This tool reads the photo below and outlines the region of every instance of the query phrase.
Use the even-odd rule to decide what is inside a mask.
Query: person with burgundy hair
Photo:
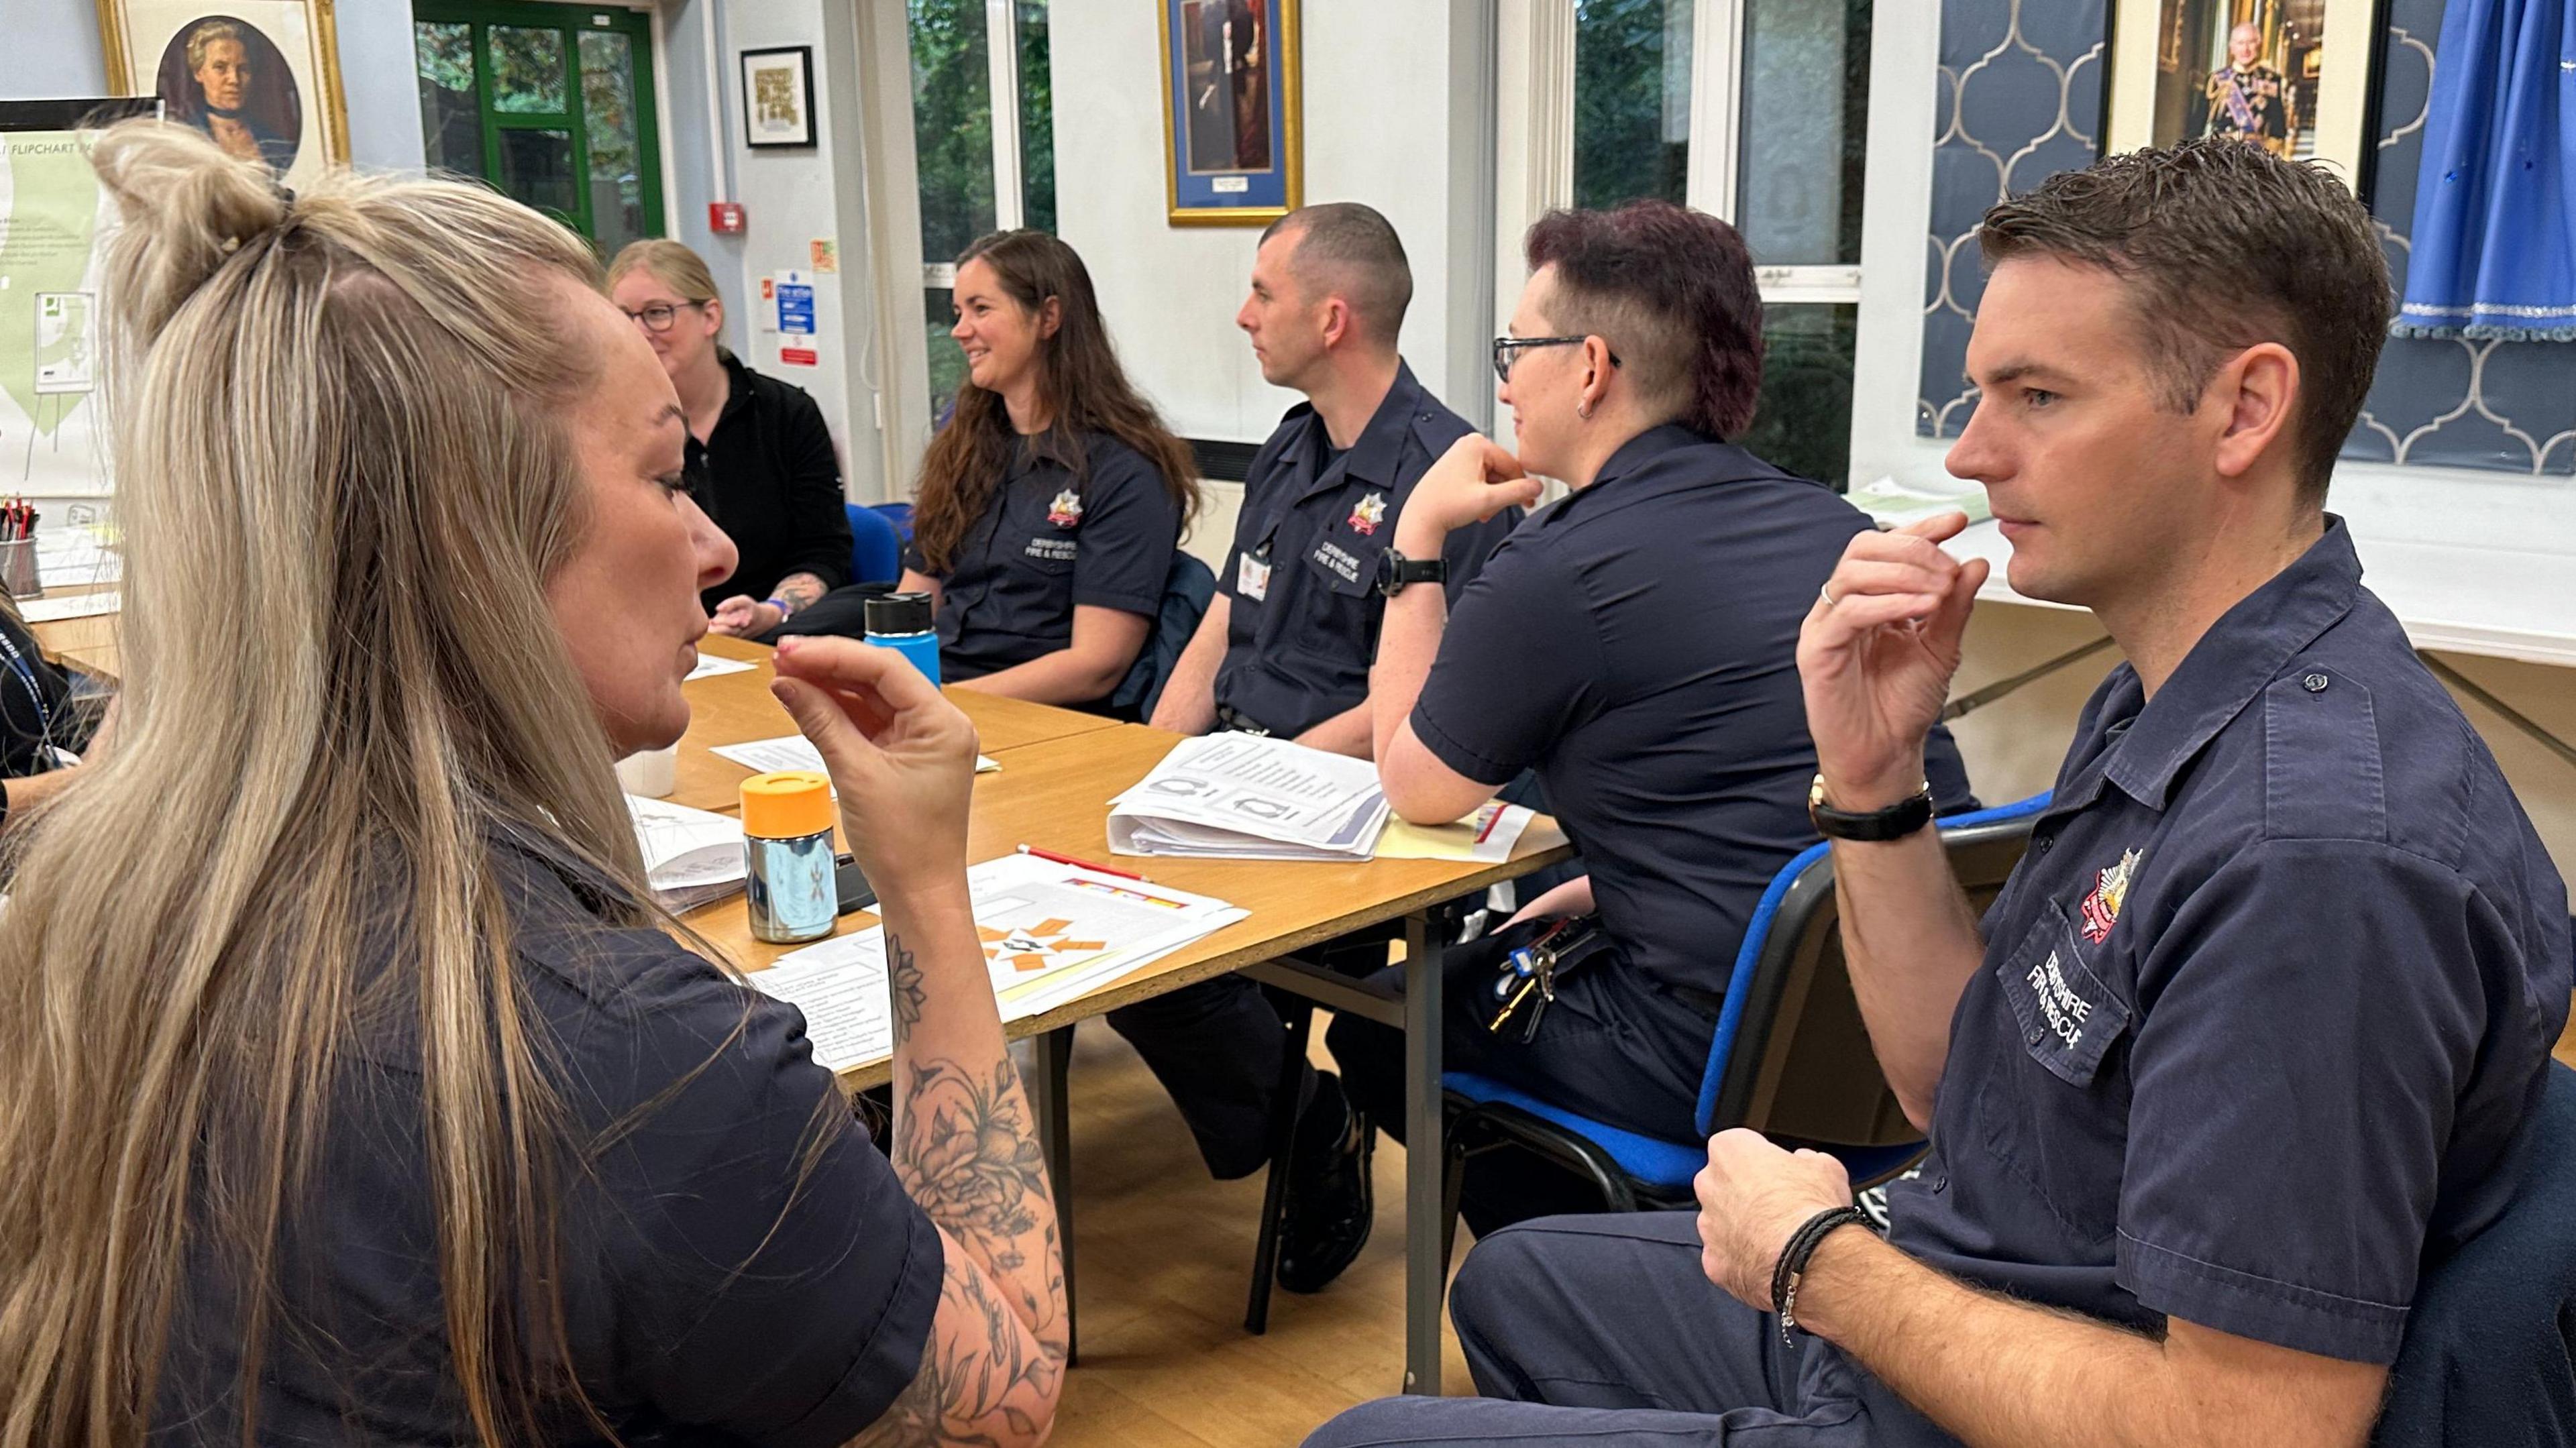
[[[1529,281],[1494,358],[1518,453],[1470,433],[1418,482],[1378,571],[1388,598],[1370,689],[1374,751],[1389,802],[1409,822],[1450,822],[1478,808],[1528,768],[1592,872],[1532,901],[1510,929],[1448,953],[1448,1061],[1619,1127],[1671,1140],[1694,1139],[1696,1092],[1733,958],[1769,877],[1817,837],[1805,805],[1817,758],[1807,733],[1795,657],[1801,622],[1849,540],[1872,524],[1825,486],[1789,476],[1730,442],[1751,422],[1761,381],[1763,313],[1746,245],[1724,220],[1649,199],[1609,211],[1557,210],[1528,232]],[[1528,1033],[1521,1017],[1494,1031],[1491,984],[1503,956],[1557,917],[1583,917],[1594,944]],[[1344,1013],[1328,1036],[1352,1097],[1381,1126],[1401,1122],[1401,1034]],[[1497,1151],[1470,1162],[1462,1209],[1477,1232],[1566,1205],[1556,1177]],[[1507,537],[1451,609],[1442,588],[1407,586],[1433,575],[1449,533],[1540,497],[1542,477],[1573,489]],[[1972,804],[1954,746],[1936,736],[1928,775],[1944,811]]]

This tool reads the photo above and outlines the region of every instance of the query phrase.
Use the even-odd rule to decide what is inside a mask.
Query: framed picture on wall
[[[97,0],[109,86],[120,94],[158,96],[169,120],[196,127],[234,155],[262,161],[289,186],[299,185],[327,165],[348,161],[347,119],[331,0]]]
[[[2379,0],[2119,0],[2114,18],[2106,151],[2119,152],[2211,135],[2229,136],[2292,158],[2322,162],[2358,191],[2364,183],[2372,63],[2378,47]]]
[[[1297,0],[1158,0],[1166,145],[1168,219],[1174,225],[1265,225],[1301,204],[1302,173]]]
[[[810,147],[815,145],[811,47],[796,46],[741,51],[739,58],[746,144],[755,147]]]

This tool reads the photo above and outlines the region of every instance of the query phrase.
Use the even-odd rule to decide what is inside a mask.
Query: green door
[[[414,0],[415,42],[427,165],[485,179],[506,193],[561,219],[588,238],[605,258],[632,240],[662,235],[663,205],[648,19],[642,12],[509,0]]]

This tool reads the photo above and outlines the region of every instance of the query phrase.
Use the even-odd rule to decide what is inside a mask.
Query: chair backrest
[[[2523,1180],[2512,1200],[2495,1222],[2422,1273],[2372,1442],[2382,1448],[2438,1448],[2438,1444],[2555,1445],[2576,1441],[2576,1211],[2576,1071],[2550,1063],[2539,1107],[2525,1124]]]
[[[1697,1116],[1701,1136],[1738,1125],[1821,1145],[1869,1147],[1919,1140],[1877,1066],[1848,978],[1842,950],[1829,846],[1820,842],[1793,858],[1772,880],[1750,921],[1730,979],[1701,1085]],[[2003,888],[2050,796],[2046,793],[2014,803],[1946,818],[1937,822],[1948,857],[1973,907],[1981,910]]]
[[[902,541],[893,522],[874,508],[854,503],[844,503],[853,538],[850,583],[857,584],[896,581],[901,575]]]
[[[1209,608],[1216,588],[1212,568],[1189,553],[1175,550],[1157,615],[1144,648],[1106,703],[1114,711],[1140,719],[1150,719],[1164,685]]]
[[[910,502],[890,502],[870,506],[870,511],[875,512],[894,526],[900,539],[907,544],[911,540],[913,532],[914,504]]]

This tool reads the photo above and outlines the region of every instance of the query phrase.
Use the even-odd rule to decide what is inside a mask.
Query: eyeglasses
[[[1550,346],[1582,344],[1590,338],[1584,335],[1531,338],[1496,337],[1492,345],[1492,361],[1498,380],[1507,383],[1518,354],[1523,350]],[[1613,367],[1621,366],[1621,360],[1614,352],[1608,358]]]
[[[629,320],[656,334],[668,332],[674,324],[678,311],[683,307],[703,307],[703,302],[685,302],[677,305],[653,304],[639,310],[628,310],[624,313]]]

